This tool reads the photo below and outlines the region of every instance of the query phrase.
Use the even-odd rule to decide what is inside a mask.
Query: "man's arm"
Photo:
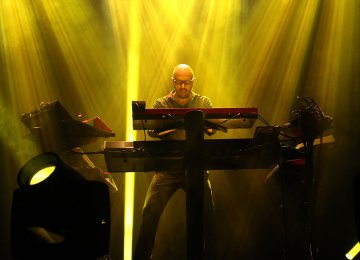
[[[148,134],[150,137],[164,139],[169,134],[176,131],[176,129],[171,129],[163,131],[153,130],[148,130]],[[158,98],[153,105],[153,108],[169,108],[165,105],[165,101],[164,98]]]
[[[213,107],[212,103],[208,97],[204,96],[201,97],[203,105],[202,106],[207,108],[211,108]],[[212,136],[213,135],[216,133],[216,130],[211,128],[206,128],[204,131],[204,133],[208,135],[208,136]]]

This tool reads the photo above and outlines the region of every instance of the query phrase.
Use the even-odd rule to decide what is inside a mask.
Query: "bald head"
[[[183,76],[190,77],[191,80],[193,77],[193,70],[189,65],[185,64],[180,64],[176,66],[175,67],[173,71],[173,78],[177,78],[178,76],[182,77]]]
[[[173,73],[172,80],[175,92],[174,97],[177,101],[179,104],[183,105],[187,103],[187,102],[190,98],[192,89],[193,81],[194,81],[193,72],[192,68],[189,65],[185,64],[180,64],[176,66],[175,67]]]

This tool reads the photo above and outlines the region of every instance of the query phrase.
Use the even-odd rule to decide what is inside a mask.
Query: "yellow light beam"
[[[133,141],[135,138],[133,134],[132,123],[132,109],[131,102],[137,98],[139,73],[139,44],[140,34],[138,14],[138,1],[131,1],[129,8],[129,44],[127,66],[128,69],[127,74],[127,85],[126,108],[126,140]],[[134,195],[135,177],[133,172],[125,173],[125,188],[124,233],[124,260],[131,260],[132,258],[133,223]]]
[[[360,251],[360,244],[358,241],[353,248],[345,255],[347,259],[353,259]]]

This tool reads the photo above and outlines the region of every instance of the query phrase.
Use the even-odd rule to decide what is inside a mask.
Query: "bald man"
[[[189,65],[185,64],[180,64],[175,66],[171,79],[173,87],[173,90],[167,95],[163,97],[156,100],[153,106],[155,108],[211,108],[212,104],[209,98],[204,96],[199,95],[192,91],[193,84],[195,80],[193,70]],[[164,139],[168,139],[185,140],[185,134],[184,130],[177,130],[173,129],[166,131],[162,132],[150,131],[148,132],[151,137],[156,137]],[[214,129],[206,129],[205,132],[206,134],[211,135],[215,133]]]
[[[138,241],[135,248],[134,257],[135,260],[146,260],[151,259],[152,251],[155,241],[155,237],[158,224],[161,215],[166,205],[174,193],[179,189],[185,190],[185,173],[182,171],[155,172],[147,192],[143,209],[141,222]],[[179,64],[174,68],[171,80],[174,89],[167,95],[156,100],[154,104],[154,108],[211,108],[212,104],[208,97],[199,95],[192,91],[193,84],[195,80],[193,70],[188,64]],[[205,259],[214,259],[215,239],[214,208],[213,204],[211,187],[207,172],[206,171],[204,183],[204,198],[205,248]],[[185,140],[185,131],[182,129],[172,129],[162,132],[154,131],[148,131],[148,134],[152,137],[163,139]],[[211,129],[206,129],[204,133],[211,135],[216,132]]]

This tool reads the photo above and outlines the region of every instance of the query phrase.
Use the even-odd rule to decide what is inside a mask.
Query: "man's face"
[[[193,75],[191,71],[187,70],[180,70],[175,72],[172,79],[176,94],[177,97],[180,98],[184,99],[185,98],[189,98],[192,89],[193,81]]]

